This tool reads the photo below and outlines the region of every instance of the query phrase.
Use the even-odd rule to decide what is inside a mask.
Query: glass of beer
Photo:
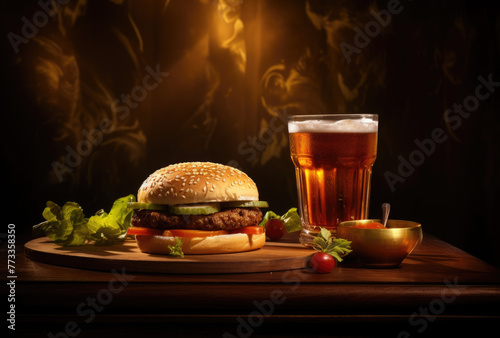
[[[302,223],[302,230],[299,241],[306,246],[311,246],[314,238],[323,226],[335,234],[338,223],[343,221],[365,219],[368,213],[372,167],[375,161],[377,153],[378,115],[370,114],[330,114],[326,115],[292,115],[288,117],[288,123],[291,157],[295,167],[299,207]]]

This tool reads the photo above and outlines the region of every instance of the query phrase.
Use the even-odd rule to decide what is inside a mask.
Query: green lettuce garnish
[[[175,245],[168,245],[168,247],[170,250],[170,251],[169,255],[174,256],[180,257],[184,257],[184,254],[182,250],[182,245],[183,243],[181,239],[179,238],[177,238],[176,243]]]
[[[36,237],[46,236],[57,244],[63,246],[77,246],[92,242],[97,245],[109,245],[125,239],[127,230],[130,225],[131,218],[133,214],[133,210],[128,208],[127,203],[136,201],[134,194],[119,198],[115,201],[109,213],[101,209],[94,215],[89,218],[86,218],[80,205],[74,202],[67,202],[61,207],[52,201],[48,201],[42,215],[46,221],[34,226],[32,234]]]
[[[313,248],[317,251],[321,252],[325,252],[336,258],[340,262],[342,262],[343,258],[352,252],[350,244],[352,242],[345,239],[340,238],[336,238],[332,236],[330,231],[325,228],[321,227],[320,231],[313,241]]]
[[[281,216],[272,211],[267,211],[259,225],[263,226],[271,219],[278,219],[282,221],[284,225],[287,232],[289,233],[303,230],[302,229],[301,222],[301,218],[297,212],[297,208],[290,208],[286,213]]]

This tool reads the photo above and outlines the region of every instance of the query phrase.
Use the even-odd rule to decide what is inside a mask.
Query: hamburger
[[[154,172],[144,181],[138,191],[137,201],[129,204],[135,210],[127,234],[135,236],[139,249],[143,252],[157,254],[170,254],[175,245],[181,245],[183,254],[212,254],[241,252],[259,249],[264,246],[266,237],[264,228],[258,225],[262,219],[262,212],[260,208],[269,206],[266,201],[260,201],[257,187],[253,180],[243,172],[230,166],[208,162],[188,162],[170,165]]]

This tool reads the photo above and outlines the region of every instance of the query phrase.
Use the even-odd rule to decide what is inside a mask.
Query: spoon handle
[[[388,203],[384,203],[382,204],[383,216],[382,223],[385,228],[386,226],[390,210],[390,204]]]

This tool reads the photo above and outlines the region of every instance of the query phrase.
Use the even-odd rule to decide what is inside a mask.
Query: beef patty
[[[177,215],[164,211],[157,211],[142,209],[136,210],[131,221],[132,226],[162,229],[185,229],[208,230],[226,230],[258,225],[262,219],[262,213],[260,209],[256,208],[234,208],[207,215]]]

